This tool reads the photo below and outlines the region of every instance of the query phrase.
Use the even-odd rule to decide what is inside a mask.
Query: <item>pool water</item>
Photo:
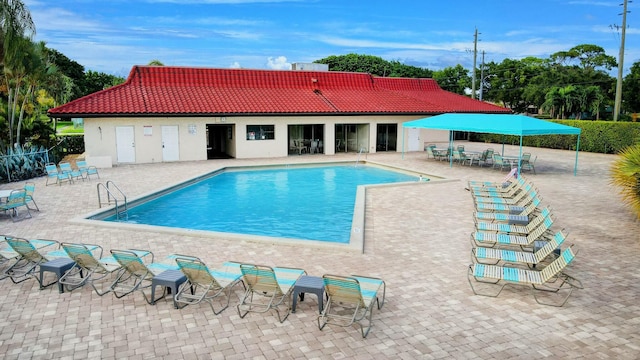
[[[103,220],[139,224],[222,232],[343,243],[349,243],[357,185],[365,185],[415,181],[417,177],[370,166],[342,166],[310,167],[241,171],[227,171],[128,209],[126,218],[119,220],[112,216]]]

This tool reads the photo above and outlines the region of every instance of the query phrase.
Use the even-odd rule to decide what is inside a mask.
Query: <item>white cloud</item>
[[[288,61],[287,63],[287,58],[284,56],[279,56],[275,58],[273,57],[269,57],[267,63],[267,68],[277,70],[286,70],[291,69],[291,65]]]
[[[239,62],[236,61],[232,63],[229,67],[230,68],[234,69],[238,69],[242,68]]]

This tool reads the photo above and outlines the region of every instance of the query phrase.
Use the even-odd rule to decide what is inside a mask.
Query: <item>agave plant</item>
[[[626,148],[621,151],[619,159],[613,163],[611,171],[611,183],[619,188],[624,202],[628,204],[640,220],[640,143]]]

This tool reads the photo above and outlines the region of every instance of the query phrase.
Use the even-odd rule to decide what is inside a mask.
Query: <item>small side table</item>
[[[294,286],[292,308],[292,312],[296,312],[297,299],[300,295],[300,301],[304,301],[304,293],[307,292],[317,295],[319,312],[321,313],[323,309],[324,287],[324,282],[321,277],[309,276],[301,276],[296,282]]]
[[[185,282],[188,278],[181,271],[177,270],[167,270],[153,277],[152,281],[151,292],[151,304],[155,306],[155,290],[156,286],[163,286],[169,289],[169,293],[171,294],[173,298],[174,308],[179,308],[175,300],[175,295],[177,294],[179,286]]]
[[[58,281],[64,273],[74,267],[76,264],[72,259],[68,258],[59,258],[47,262],[40,265],[40,276],[39,281],[41,290],[53,284],[58,283],[59,292],[62,293],[64,292],[64,286]],[[56,280],[48,284],[43,284],[44,272],[52,272],[56,274],[57,278]]]

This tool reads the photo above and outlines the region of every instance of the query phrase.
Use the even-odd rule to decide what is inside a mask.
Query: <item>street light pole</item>
[[[613,120],[617,122],[619,115],[621,106],[622,94],[622,79],[624,58],[625,42],[626,24],[626,20],[628,0],[624,0],[623,6],[622,19],[622,23],[621,44],[619,52],[618,77],[617,75],[616,92],[615,96],[614,109]]]

